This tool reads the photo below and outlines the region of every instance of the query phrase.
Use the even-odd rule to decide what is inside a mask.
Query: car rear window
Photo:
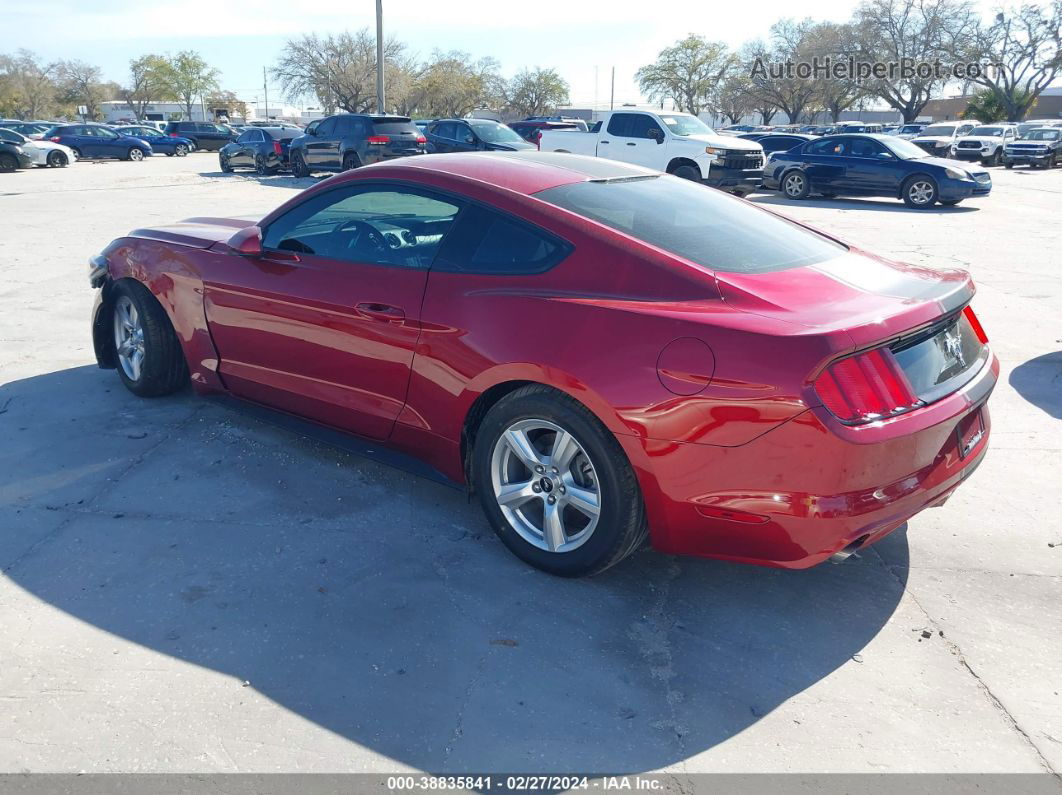
[[[395,134],[410,133],[416,135],[420,135],[420,129],[408,119],[398,118],[377,118],[372,120],[374,132],[378,134]]]
[[[672,176],[664,175],[612,181],[587,181],[550,188],[535,194],[537,198],[597,222],[714,271],[749,273],[765,273],[814,264],[838,257],[847,250],[844,246],[778,217],[698,184]]]
[[[280,140],[290,140],[299,137],[303,134],[301,130],[295,129],[282,128],[280,129],[268,129],[267,132],[273,139]]]

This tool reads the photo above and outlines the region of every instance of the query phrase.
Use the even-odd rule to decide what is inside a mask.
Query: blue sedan
[[[924,150],[908,141],[891,136],[871,134],[838,134],[811,141],[787,151],[771,154],[765,167],[763,188],[779,190],[789,199],[799,200],[815,193],[831,198],[839,195],[892,197],[901,199],[910,207],[924,209],[938,203],[952,207],[968,197],[989,195],[992,187],[991,176],[982,168],[972,168],[967,163],[929,156]]]
[[[131,125],[114,128],[116,133],[137,138],[146,141],[154,150],[167,156],[183,157],[196,148],[190,139],[173,135],[165,135],[159,130],[148,126],[138,125]]]
[[[74,150],[78,158],[115,158],[136,161],[140,161],[153,154],[152,146],[143,139],[121,134],[106,126],[98,124],[66,124],[55,126],[44,134],[45,139],[67,146]]]

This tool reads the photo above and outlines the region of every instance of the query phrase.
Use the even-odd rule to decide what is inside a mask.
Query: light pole
[[[383,17],[382,0],[376,0],[376,11],[377,33],[376,39],[377,57],[377,112],[383,115],[385,106],[385,96],[383,22]]]

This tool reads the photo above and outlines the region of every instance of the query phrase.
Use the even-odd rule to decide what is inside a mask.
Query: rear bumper
[[[990,425],[986,402],[998,378],[998,363],[993,356],[965,388],[920,411],[857,431],[838,429],[824,409],[813,408],[743,446],[730,448],[619,437],[638,474],[646,502],[653,546],[666,553],[710,557],[787,568],[806,568],[817,564],[855,542],[874,543],[927,507],[941,505],[978,466],[987,449]],[[985,429],[979,441],[963,456],[957,434],[959,422],[980,411]]]

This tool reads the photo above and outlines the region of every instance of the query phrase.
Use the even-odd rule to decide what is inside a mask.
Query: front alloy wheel
[[[933,205],[937,198],[937,189],[932,180],[924,177],[917,177],[909,182],[904,192],[904,202],[910,206],[917,208],[927,208]]]
[[[185,157],[188,153],[188,149],[187,145],[183,144],[177,144],[174,149],[174,154],[178,157]]]
[[[144,153],[141,149],[137,148],[131,148],[128,153],[128,159],[131,161],[138,162],[144,160]]]
[[[145,353],[144,331],[137,308],[129,296],[121,295],[116,301],[113,313],[115,348],[119,365],[127,378],[133,382],[140,382]]]

